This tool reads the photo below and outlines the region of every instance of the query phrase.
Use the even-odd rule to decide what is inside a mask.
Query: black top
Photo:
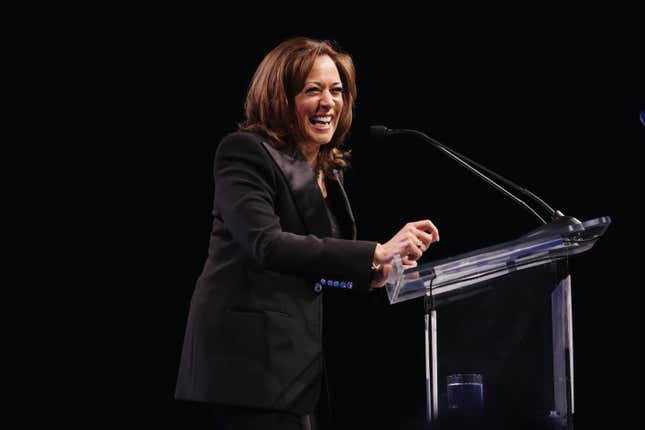
[[[335,213],[337,209],[335,209],[333,204],[328,198],[324,198],[325,206],[330,223],[331,227],[331,233],[329,237],[337,238],[341,238],[342,236],[341,228],[337,217]]]

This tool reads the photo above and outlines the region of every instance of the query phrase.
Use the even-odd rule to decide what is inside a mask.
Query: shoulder
[[[223,150],[234,150],[235,148],[246,150],[262,147],[262,142],[266,140],[258,134],[250,132],[236,131],[225,136],[220,142],[218,147],[218,151]]]
[[[229,171],[230,168],[238,168],[251,169],[269,172],[273,169],[271,158],[263,142],[269,142],[266,138],[255,133],[236,131],[225,136],[220,142],[217,148],[214,159],[214,168],[216,172]]]
[[[270,144],[269,140],[258,134],[250,132],[236,131],[225,136],[218,145],[215,155],[215,159],[231,157],[252,158],[267,159],[268,155],[264,144]]]

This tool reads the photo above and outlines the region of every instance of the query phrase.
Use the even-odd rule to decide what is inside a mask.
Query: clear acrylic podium
[[[477,374],[483,377],[483,412],[465,428],[502,428],[506,426],[518,428],[572,428],[574,401],[571,277],[568,266],[569,257],[590,250],[612,222],[608,216],[583,222],[575,221],[536,230],[514,240],[446,259],[421,265],[413,269],[403,270],[400,259],[395,257],[391,274],[385,287],[391,304],[423,297],[425,305],[426,407],[430,427],[450,428],[459,412],[447,399],[447,377],[452,374]],[[437,309],[442,317],[438,323]]]

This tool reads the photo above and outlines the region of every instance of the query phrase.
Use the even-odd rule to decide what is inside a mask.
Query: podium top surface
[[[469,293],[486,281],[520,270],[542,265],[588,251],[603,234],[611,223],[611,217],[601,217],[582,222],[570,217],[564,222],[554,222],[532,231],[514,240],[487,247],[448,258],[424,264],[412,269],[403,270],[400,258],[395,257],[389,279],[385,287],[391,304],[424,296],[443,298]]]

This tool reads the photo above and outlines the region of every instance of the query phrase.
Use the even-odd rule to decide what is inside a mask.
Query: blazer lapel
[[[356,240],[357,236],[357,232],[356,225],[352,210],[346,193],[344,189],[343,182],[342,173],[337,170],[333,170],[336,185],[341,193],[338,193],[342,196],[343,206],[345,210],[345,214],[347,221],[352,240]]]
[[[309,233],[319,237],[328,237],[331,233],[331,225],[325,207],[322,194],[316,182],[313,171],[306,159],[297,148],[281,150],[276,149],[271,143],[262,140],[263,145],[282,172],[290,187],[295,204]]]

